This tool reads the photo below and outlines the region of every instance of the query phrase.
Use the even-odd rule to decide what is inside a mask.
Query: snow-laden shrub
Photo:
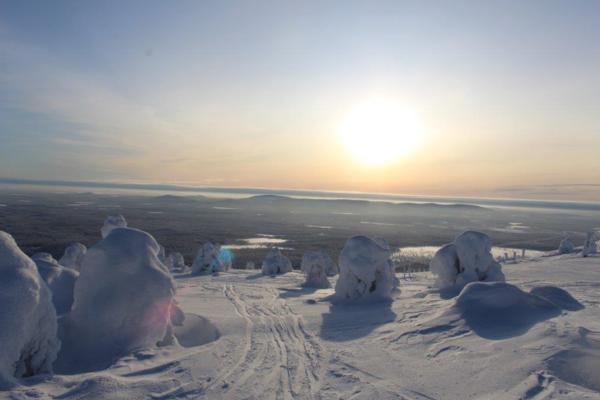
[[[191,271],[193,275],[203,275],[217,273],[226,269],[222,262],[220,256],[220,246],[207,241],[200,248],[191,267]]]
[[[367,302],[391,300],[393,291],[396,287],[398,282],[395,278],[390,248],[383,239],[372,239],[365,236],[354,236],[347,241],[339,257],[339,277],[335,289],[335,296],[338,301],[363,301]]]
[[[564,238],[560,243],[558,249],[558,253],[561,254],[569,254],[574,252],[575,248],[574,244],[572,242],[569,238]]]
[[[178,252],[171,252],[167,257],[165,263],[168,269],[174,272],[183,272],[187,271],[188,267],[185,263],[184,258],[182,254]]]
[[[101,231],[102,238],[106,238],[111,231],[116,228],[127,227],[127,223],[125,219],[122,215],[117,215],[115,216],[108,216],[105,220],[103,225]]]
[[[33,375],[39,373],[52,372],[52,366],[60,346],[57,336],[56,312],[52,303],[50,291],[40,276],[33,261],[21,251],[12,237],[7,233],[0,231],[0,389],[10,387],[14,382],[14,378]]]
[[[48,253],[37,253],[32,256],[32,259],[35,263],[39,273],[50,289],[52,293],[52,301],[56,310],[57,315],[62,315],[70,311],[73,303],[73,296],[75,283],[78,278],[79,274],[76,270],[64,267]]]
[[[71,243],[65,250],[63,256],[59,259],[59,264],[65,267],[80,271],[84,256],[87,251],[86,246],[80,243]]]
[[[174,299],[175,285],[168,270],[158,259],[159,245],[151,235],[143,231],[131,228],[115,228],[101,241],[89,249],[84,260],[80,276],[75,285],[75,299],[71,313],[66,315],[61,326],[61,338],[65,348],[60,352],[58,363],[63,371],[81,371],[107,366],[118,357],[135,350],[155,346],[160,343],[170,343],[172,339],[171,321],[177,309]]]
[[[598,235],[594,232],[588,232],[585,243],[584,244],[582,252],[583,257],[586,257],[592,254],[596,254],[597,252],[597,247]]]
[[[491,252],[491,241],[489,237],[483,233],[474,231],[467,231],[456,237],[453,243],[445,245],[437,251],[430,264],[430,270],[436,277],[435,285],[440,288],[461,287],[470,282],[485,281],[504,281],[505,277],[501,270],[501,265],[495,261]]]
[[[306,274],[306,282],[302,285],[306,287],[323,288],[327,288],[331,286],[327,278],[327,268],[330,264],[327,262],[332,260],[322,251],[308,251],[304,253],[301,264],[301,270]]]
[[[281,251],[277,248],[271,248],[265,257],[262,264],[262,275],[269,275],[284,274],[293,270],[292,265],[289,259],[281,253]]]

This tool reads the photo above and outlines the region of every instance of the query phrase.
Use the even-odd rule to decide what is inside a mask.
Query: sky
[[[269,1],[21,1],[0,0],[0,178],[77,180],[449,195],[586,200],[600,199],[600,1]],[[414,147],[379,165],[365,163],[345,147],[343,129],[359,105],[371,99],[398,106],[419,118],[419,132],[399,132],[403,140],[416,138]],[[374,151],[390,149],[403,143],[385,137],[375,141]],[[369,121],[359,133],[363,144],[377,135]]]

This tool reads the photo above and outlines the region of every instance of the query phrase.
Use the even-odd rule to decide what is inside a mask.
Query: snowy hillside
[[[507,283],[474,283],[493,293],[480,302],[481,290],[468,285],[459,298],[442,299],[438,290],[432,288],[434,278],[428,273],[417,274],[413,280],[400,280],[401,291],[394,292],[392,303],[333,305],[329,298],[335,290],[303,287],[305,276],[296,271],[274,277],[264,276],[258,271],[233,271],[214,276],[176,276],[177,300],[186,317],[184,325],[175,328],[180,345],[142,349],[120,359],[107,370],[51,376],[43,375],[26,378],[9,392],[0,392],[0,397],[14,398],[117,399],[155,398],[262,399],[600,399],[600,258],[563,255],[503,267]],[[542,289],[534,296],[528,291],[539,286],[553,286],[566,290]]]

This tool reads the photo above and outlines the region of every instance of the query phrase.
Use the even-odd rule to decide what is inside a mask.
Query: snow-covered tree
[[[167,257],[165,263],[168,269],[174,272],[186,272],[189,267],[185,263],[184,258],[182,254],[178,252],[171,252]]]
[[[52,303],[50,290],[41,278],[33,261],[21,251],[12,237],[7,233],[0,231],[0,389],[12,386],[15,377],[29,376],[39,373],[51,372],[53,363],[61,344],[57,338],[57,325],[56,312]]]
[[[585,243],[584,244],[582,252],[583,257],[586,257],[592,254],[596,254],[597,253],[597,249],[598,235],[594,232],[588,232]]]
[[[83,262],[83,259],[87,250],[86,246],[80,243],[71,243],[65,250],[63,256],[59,259],[59,264],[67,268],[70,268],[79,271]]]
[[[391,257],[391,251],[387,243],[382,239],[372,239],[365,236],[354,236],[347,241],[339,257],[339,277],[335,289],[335,296],[338,301],[343,302],[363,301],[367,302],[391,300],[393,291],[397,285]]]
[[[64,267],[48,253],[37,253],[32,256],[32,260],[34,261],[41,276],[52,292],[52,301],[58,315],[62,315],[70,311],[73,303],[74,286],[79,274],[76,270]]]
[[[71,313],[66,315],[62,325],[64,349],[61,353],[59,360],[63,368],[84,369],[113,360],[117,357],[134,350],[155,346],[160,343],[170,343],[172,339],[171,320],[177,309],[174,299],[175,285],[168,270],[158,259],[159,245],[151,235],[143,231],[131,228],[115,228],[101,241],[89,249],[86,255],[80,276],[75,285],[75,299]]]
[[[262,264],[262,275],[269,275],[284,274],[293,270],[292,265],[289,259],[281,253],[281,251],[277,248],[271,248],[265,257]]]
[[[104,224],[101,229],[102,238],[106,238],[113,229],[123,227],[127,227],[127,223],[125,219],[122,215],[117,215],[115,216],[109,216],[105,219]]]
[[[558,249],[558,253],[561,254],[569,254],[573,252],[574,252],[575,248],[574,244],[572,242],[569,238],[564,238],[560,243]]]
[[[301,264],[301,269],[306,276],[306,282],[302,285],[306,287],[323,288],[327,288],[331,286],[327,278],[327,269],[330,264],[331,260],[325,252],[321,251],[308,251],[304,253]]]
[[[191,271],[193,275],[203,275],[217,273],[225,270],[225,268],[220,257],[220,246],[207,241],[200,248],[191,267]]]
[[[457,236],[453,242],[444,246],[437,251],[430,264],[430,270],[436,277],[436,286],[440,288],[457,287],[462,287],[470,282],[483,281],[504,281],[505,277],[501,270],[501,265],[495,261],[491,252],[491,240],[486,234],[474,231],[467,231]]]

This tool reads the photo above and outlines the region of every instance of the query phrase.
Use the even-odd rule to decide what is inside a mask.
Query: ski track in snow
[[[226,284],[223,290],[224,294],[234,306],[237,313],[246,323],[243,350],[237,363],[225,373],[216,378],[213,385],[205,392],[210,396],[213,391],[222,393],[223,397],[246,398],[270,398],[287,400],[296,398],[319,399],[320,381],[322,362],[322,348],[317,339],[306,330],[302,320],[273,289],[265,288],[264,298],[258,298],[244,294],[244,285],[236,285]]]

